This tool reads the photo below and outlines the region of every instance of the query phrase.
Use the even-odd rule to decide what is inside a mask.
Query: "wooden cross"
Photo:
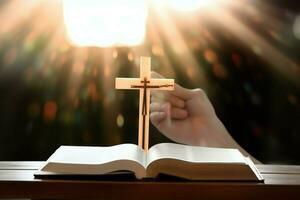
[[[174,79],[151,79],[151,62],[150,57],[140,57],[140,78],[116,78],[115,85],[116,89],[136,89],[140,90],[139,107],[139,126],[138,141],[138,145],[146,151],[148,150],[149,146],[149,118],[150,96],[150,90],[174,90]]]

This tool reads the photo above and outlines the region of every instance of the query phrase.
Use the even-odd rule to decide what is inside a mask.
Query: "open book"
[[[217,148],[200,147],[169,143],[162,143],[154,146],[149,149],[147,153],[135,144],[123,144],[107,147],[73,146],[62,146],[57,149],[47,161],[45,165],[41,168],[39,173],[52,174],[99,175],[124,170],[133,172],[138,179],[147,178],[154,178],[161,174],[175,176],[191,180],[243,180],[262,181],[262,177],[251,160],[243,156],[237,149]]]

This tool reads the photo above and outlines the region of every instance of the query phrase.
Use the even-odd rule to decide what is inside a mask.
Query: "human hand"
[[[228,147],[232,148],[239,147],[227,131],[223,124],[218,118],[212,105],[204,91],[201,89],[196,89],[190,90],[182,87],[175,83],[175,89],[172,91],[151,91],[150,117],[152,124],[162,133],[167,137],[176,142],[192,145],[208,146],[215,147]],[[152,77],[157,78],[163,78],[159,73],[152,72]]]

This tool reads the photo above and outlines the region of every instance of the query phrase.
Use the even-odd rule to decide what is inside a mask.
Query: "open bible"
[[[147,178],[154,178],[161,174],[169,175],[191,180],[244,180],[259,181],[264,180],[250,158],[244,157],[237,149],[217,148],[202,147],[196,146],[191,146],[169,143],[162,143],[153,146],[146,152],[138,146],[133,144],[123,144],[107,147],[75,146],[61,146],[53,153],[38,173],[39,175],[44,174],[48,174],[102,175],[124,170],[133,172],[138,179]]]

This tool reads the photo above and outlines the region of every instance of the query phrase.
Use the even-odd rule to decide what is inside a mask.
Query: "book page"
[[[183,145],[179,144],[166,143],[164,144],[159,144],[151,147],[148,153],[147,160],[146,177],[156,177],[160,174],[164,174],[183,178],[191,180],[251,180],[258,181],[263,179],[259,176],[259,172],[254,171],[249,165],[250,161],[248,162],[242,154],[237,149],[204,147]]]
[[[145,159],[144,152],[137,145],[131,144],[122,144],[108,147],[104,147],[82,146],[62,146],[57,149],[48,160],[48,162],[56,163],[73,164],[99,165],[119,160],[131,160],[139,163],[140,165],[145,166]]]
[[[156,160],[163,159],[173,159],[180,160],[188,162],[201,163],[229,163],[244,164],[245,160],[244,156],[236,149],[220,148],[215,148],[195,146],[191,146],[171,143],[161,143],[163,144],[158,144],[154,146],[149,150],[147,158],[147,167],[152,162]]]

